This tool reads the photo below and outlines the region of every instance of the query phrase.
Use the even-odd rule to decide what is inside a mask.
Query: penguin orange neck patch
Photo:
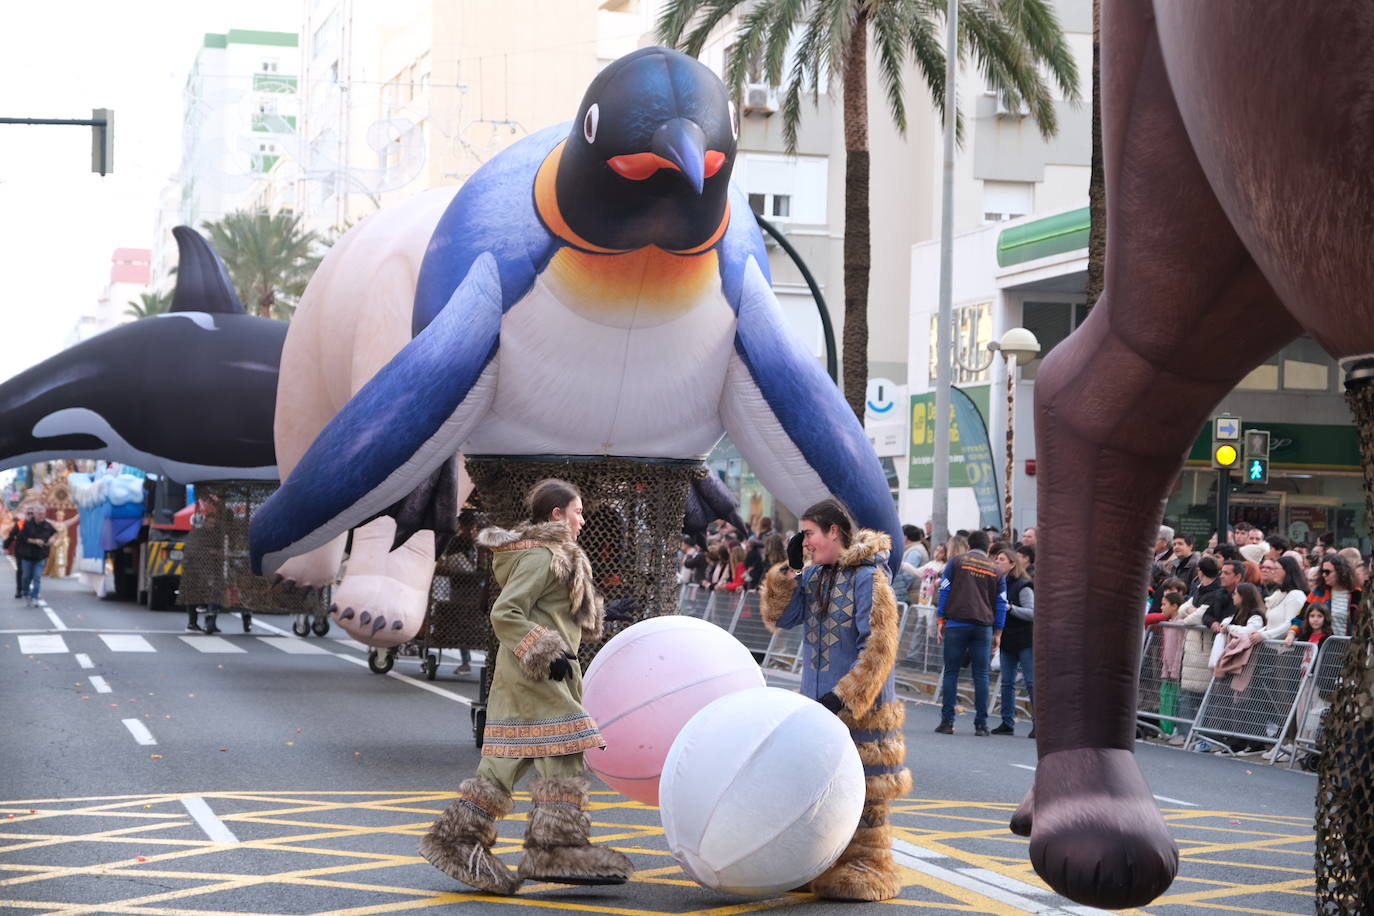
[[[626,328],[658,326],[676,319],[713,295],[720,296],[720,279],[716,252],[712,249],[696,256],[671,253],[654,245],[628,252],[610,255],[586,252],[573,247],[562,248],[554,256],[542,276],[557,299],[570,309],[597,323]]]
[[[559,143],[547,156],[537,172],[534,188],[534,198],[538,216],[550,232],[564,242],[585,252],[596,254],[621,254],[631,251],[640,251],[650,248],[663,252],[667,251],[651,244],[640,249],[616,249],[600,246],[585,239],[569,226],[563,216],[557,200],[556,181],[559,165],[566,140]],[[689,256],[702,253],[715,246],[724,234],[730,219],[730,205],[727,199],[720,225],[705,242],[690,249],[670,253]],[[721,166],[717,163],[711,174]]]

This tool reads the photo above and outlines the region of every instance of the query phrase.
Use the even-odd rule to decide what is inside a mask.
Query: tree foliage
[[[164,313],[170,310],[172,299],[172,293],[144,292],[139,294],[138,300],[130,300],[127,304],[125,314],[140,319]]]
[[[265,212],[235,211],[218,220],[204,223],[209,240],[224,262],[241,300],[247,308],[260,316],[289,320],[306,285],[320,261],[323,242],[315,232],[303,229],[299,216],[288,213],[269,214]]]

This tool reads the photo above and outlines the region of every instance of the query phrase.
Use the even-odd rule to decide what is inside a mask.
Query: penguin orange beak
[[[702,192],[706,175],[706,139],[700,127],[692,121],[684,118],[674,118],[658,128],[651,138],[650,149],[653,153],[665,159],[680,171],[698,194]]]

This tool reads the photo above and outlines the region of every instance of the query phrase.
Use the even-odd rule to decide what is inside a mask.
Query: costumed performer
[[[615,850],[589,844],[588,787],[584,773],[583,750],[606,746],[597,726],[582,706],[582,675],[576,654],[583,640],[601,638],[603,618],[602,598],[595,589],[590,562],[575,541],[584,523],[582,499],[575,485],[549,478],[534,485],[527,498],[531,521],[511,531],[494,527],[480,531],[476,543],[493,551],[492,572],[501,591],[489,615],[500,645],[489,695],[482,758],[475,775],[459,785],[459,799],[444,812],[421,841],[420,852],[440,870],[469,885],[491,893],[512,895],[523,880],[569,884],[622,884],[634,873],[630,859]],[[532,764],[539,774],[531,789],[533,804],[525,837],[526,855],[514,873],[491,852],[497,820],[512,811],[514,787]]]
[[[847,509],[838,500],[828,499],[811,506],[801,517],[803,543],[813,563],[801,572],[779,563],[765,577],[761,604],[764,620],[771,630],[805,626],[802,694],[824,704],[848,726],[864,766],[866,794],[860,823],[851,842],[831,868],[811,882],[810,890],[825,899],[879,901],[896,897],[902,888],[901,874],[892,857],[887,814],[888,802],[909,792],[912,778],[904,765],[904,704],[895,697],[894,669],[899,627],[896,601],[885,570],[892,546],[888,534],[857,527]]]

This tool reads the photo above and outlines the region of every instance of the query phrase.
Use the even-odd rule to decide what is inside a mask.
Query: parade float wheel
[[[383,649],[371,648],[368,655],[368,668],[376,674],[385,674],[391,670],[394,663],[395,649]]]
[[[297,615],[293,622],[292,628],[292,632],[299,637],[308,637],[310,633],[310,624],[306,615]]]
[[[315,617],[311,628],[314,634],[319,637],[323,637],[330,631],[330,622],[328,617],[322,616]]]

